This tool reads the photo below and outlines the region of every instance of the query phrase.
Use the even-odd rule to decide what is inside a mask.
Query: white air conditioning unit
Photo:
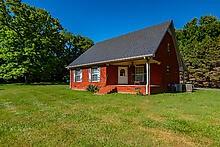
[[[186,92],[192,92],[193,90],[193,85],[191,84],[185,84],[186,90]]]

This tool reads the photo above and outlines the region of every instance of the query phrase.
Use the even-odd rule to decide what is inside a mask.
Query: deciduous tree
[[[74,35],[65,31],[64,30],[58,19],[53,18],[48,12],[42,9],[36,8],[24,3],[19,0],[0,0],[0,70],[0,78],[7,79],[25,79],[25,81],[52,81],[61,80],[66,73],[66,69],[65,68],[69,63],[71,61],[80,55],[84,51],[93,45],[93,43],[90,39],[78,35]]]

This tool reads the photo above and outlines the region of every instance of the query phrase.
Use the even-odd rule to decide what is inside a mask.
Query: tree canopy
[[[195,18],[187,23],[183,28],[184,29],[177,30],[177,38],[179,47],[187,68],[189,72],[189,80],[195,84],[195,86],[206,87],[220,87],[220,21],[217,17],[213,16],[204,16],[199,19]]]
[[[24,79],[31,82],[36,81],[56,81],[62,80],[67,73],[65,67],[73,60],[86,50],[94,44],[90,39],[78,35],[74,35],[63,28],[58,19],[54,18],[46,11],[42,9],[36,8],[21,2],[20,0],[0,0],[0,70],[0,77],[7,80]]]
[[[0,79],[11,80],[35,82],[44,81],[61,81],[68,74],[65,67],[71,62],[93,45],[93,41],[86,37],[73,34],[64,29],[58,19],[51,16],[50,13],[42,9],[37,8],[24,3],[19,0],[0,0]],[[199,19],[195,18],[190,21],[181,29],[176,31],[179,48],[189,73],[189,80],[193,82],[195,86],[210,87],[220,87],[220,20],[214,16],[204,16]]]

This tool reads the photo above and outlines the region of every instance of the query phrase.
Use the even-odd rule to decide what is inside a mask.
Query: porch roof
[[[160,44],[160,43],[168,29],[172,23],[172,21],[169,21],[164,23],[157,25],[133,32],[117,37],[107,40],[98,43],[93,46],[71,63],[67,68],[71,68],[89,65],[112,62],[113,61],[120,61],[128,59],[135,59],[143,57],[152,56],[154,55],[156,51]]]

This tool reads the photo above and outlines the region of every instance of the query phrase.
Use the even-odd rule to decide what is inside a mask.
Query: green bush
[[[99,91],[99,87],[94,85],[88,85],[87,90],[87,91],[91,91],[90,92],[94,93]]]

